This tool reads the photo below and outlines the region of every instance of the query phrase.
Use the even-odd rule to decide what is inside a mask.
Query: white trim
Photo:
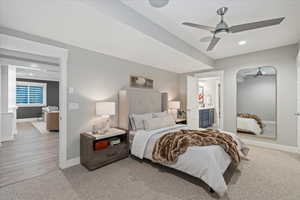
[[[80,157],[77,157],[72,159],[66,160],[66,163],[65,168],[67,168],[77,165],[81,164],[80,163]]]
[[[50,81],[54,81],[58,82],[60,81],[59,78],[52,77],[36,76],[23,75],[17,74],[17,76],[15,77],[22,79],[28,79],[37,80]]]
[[[221,86],[221,98],[220,105],[221,103],[220,116],[221,114],[220,119],[219,125],[220,123],[220,129],[223,129],[224,127],[224,71],[222,70],[218,70],[220,71],[215,71],[205,72],[201,73],[201,72],[194,75],[198,78],[204,78],[215,77],[219,77]]]
[[[298,114],[300,112],[299,101],[300,93],[299,95],[300,89],[300,76],[299,78],[300,74],[300,42],[299,44],[297,60],[297,110]],[[298,115],[297,117],[297,141],[298,151],[300,154],[300,118]]]
[[[67,72],[68,54],[68,50],[50,45],[45,44],[12,36],[0,33],[0,48],[11,50],[18,51],[50,57],[54,57],[60,59],[60,70],[61,68],[60,79],[59,89],[60,97],[59,95],[60,118],[59,127],[60,125],[59,144],[59,166],[62,170],[67,167]]]
[[[43,119],[41,118],[23,118],[21,119],[17,119],[17,122],[32,122],[37,121]]]
[[[297,147],[282,145],[273,143],[257,141],[248,139],[243,139],[243,143],[244,142],[247,144],[261,147],[266,148],[268,148],[282,151],[294,153],[298,153],[299,152]]]
[[[33,82],[27,81],[29,82],[25,81],[16,81],[16,85],[29,86],[35,86],[46,87],[47,85],[47,83],[43,83]]]
[[[276,124],[276,122],[274,121],[262,121],[263,124]]]

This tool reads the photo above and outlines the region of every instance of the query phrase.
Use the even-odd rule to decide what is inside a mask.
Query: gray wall
[[[77,48],[70,48],[68,75],[68,85],[76,90],[74,94],[70,94],[68,98],[68,102],[72,102],[79,103],[80,107],[79,110],[68,111],[68,158],[73,158],[79,156],[79,134],[86,130],[90,130],[92,126],[98,120],[95,116],[95,102],[101,100],[107,100],[117,102],[117,95],[119,90],[129,86],[129,75],[141,75],[153,79],[155,88],[160,91],[169,93],[169,98],[172,99],[176,98],[178,94],[178,75],[174,73],[165,71],[120,59]],[[117,124],[116,119],[114,124]]]
[[[98,121],[95,115],[95,101],[102,100],[108,100],[117,102],[117,94],[120,89],[128,87],[130,75],[140,75],[154,79],[154,88],[162,92],[168,92],[170,101],[178,96],[178,81],[179,75],[174,73],[143,65],[98,53],[62,43],[44,38],[5,28],[6,27],[0,27],[0,33],[14,36],[39,42],[65,48],[69,50],[68,67],[68,87],[74,88],[74,94],[68,94],[68,103],[73,102],[79,104],[79,110],[68,110],[67,115],[67,158],[70,159],[75,158],[79,156],[79,137],[81,132],[92,129],[92,125]],[[117,124],[116,119],[114,124]]]
[[[217,70],[224,70],[224,126],[225,130],[232,131],[236,131],[236,75],[237,71],[241,69],[262,66],[272,66],[276,68],[277,72],[277,143],[284,145],[297,146],[297,120],[294,114],[297,109],[297,78],[296,57],[298,49],[298,45],[290,45],[283,47],[277,48],[248,54],[221,59],[216,61]]]
[[[286,46],[252,53],[216,60],[216,70],[224,70],[224,130],[232,132],[236,132],[236,115],[237,111],[236,104],[237,85],[236,80],[236,73],[241,69],[252,68],[260,66],[273,66],[277,71],[277,139],[275,142],[282,145],[297,146],[297,120],[294,114],[297,110],[297,75],[296,58],[298,50],[298,44]],[[183,102],[184,106],[186,105],[186,76],[202,72],[192,72],[194,73],[181,74],[179,80],[180,94],[180,98]],[[208,70],[204,72],[210,71]]]
[[[261,77],[255,77],[246,78],[243,82],[237,82],[237,113],[249,113],[254,114],[260,117],[264,121],[275,121],[276,113],[276,76],[265,76]]]
[[[27,82],[46,83],[47,83],[47,106],[59,106],[59,82],[55,81],[33,80],[35,79],[25,79],[17,78],[17,81]],[[37,118],[42,116],[42,107],[38,107],[34,106],[36,107],[18,107],[17,112],[17,119],[32,118]]]

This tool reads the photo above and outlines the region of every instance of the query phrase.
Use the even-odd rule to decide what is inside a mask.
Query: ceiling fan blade
[[[207,49],[207,51],[209,51],[213,50],[213,49],[219,41],[221,38],[217,37],[213,37]]]
[[[277,18],[269,20],[267,20],[256,22],[243,24],[230,27],[230,31],[233,33],[235,33],[250,30],[261,28],[262,28],[266,27],[280,24],[285,18],[283,17],[281,18]]]
[[[206,36],[208,37],[204,37],[200,39],[200,42],[207,43],[205,42],[210,42],[213,38],[213,36]]]
[[[212,32],[216,31],[215,30],[215,28],[213,27],[202,25],[191,23],[187,22],[183,22],[185,23],[181,23],[184,25],[200,29],[205,30]]]

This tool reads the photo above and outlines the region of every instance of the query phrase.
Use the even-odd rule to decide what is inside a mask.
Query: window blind
[[[16,88],[16,103],[19,104],[43,104],[43,87],[41,86],[31,86],[17,85]]]

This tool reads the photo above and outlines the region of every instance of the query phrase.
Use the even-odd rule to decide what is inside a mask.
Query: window
[[[46,104],[46,89],[47,84],[45,83],[24,82],[17,82],[16,87],[16,102],[17,106],[23,107],[28,106],[45,106]]]

